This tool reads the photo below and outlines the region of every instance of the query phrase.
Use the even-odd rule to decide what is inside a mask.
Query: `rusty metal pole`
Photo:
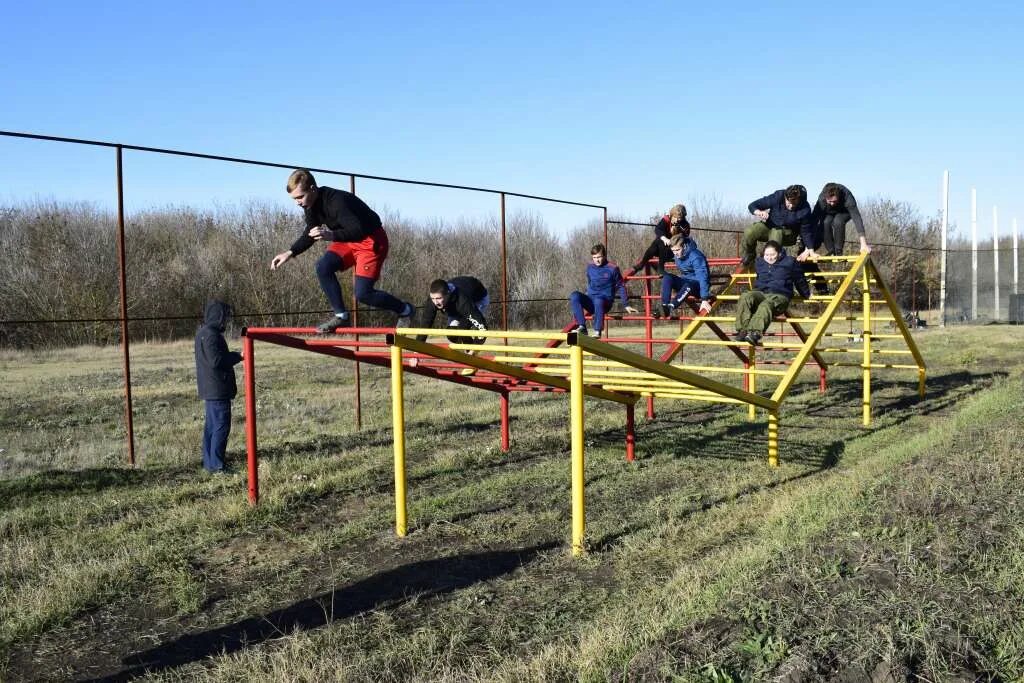
[[[504,192],[500,192],[501,244],[502,278],[502,325],[504,330],[508,330],[507,308],[508,298],[508,278],[507,255],[506,216],[506,196]]]
[[[361,383],[360,364],[357,359],[354,364],[355,406],[355,422],[357,431],[361,431]],[[359,327],[358,314],[358,303],[355,293],[355,287],[357,271],[353,268],[352,287],[352,309],[351,322],[354,327]],[[350,175],[350,192],[355,195],[355,175]],[[355,341],[359,341],[359,336],[355,335]]]
[[[126,262],[123,190],[122,146],[117,144],[116,151],[117,208],[118,216],[118,247],[119,269],[120,313],[125,389],[125,416],[128,451],[128,464],[134,467],[136,463],[135,455],[130,361],[129,338],[127,311]]]
[[[605,246],[606,250],[610,250],[608,242],[609,238],[608,233],[608,222],[607,207],[603,207],[603,229],[604,239],[603,243]]]

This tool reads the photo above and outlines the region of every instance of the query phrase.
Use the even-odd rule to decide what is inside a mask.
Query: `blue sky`
[[[926,216],[939,212],[943,169],[951,172],[951,219],[969,234],[970,187],[977,187],[981,233],[991,234],[991,206],[998,205],[1004,235],[1013,216],[1024,222],[1023,50],[1018,42],[1024,21],[1021,3],[868,2],[848,3],[396,2],[311,4],[227,1],[216,3],[7,3],[0,49],[0,129],[195,151],[370,174],[487,187],[606,205],[612,215],[642,218],[694,197],[716,198],[725,208],[743,209],[750,200],[797,181],[816,193],[825,181],[842,181],[860,197],[885,196],[911,202]],[[284,171],[127,152],[124,160],[128,207],[227,204],[260,197],[284,203]],[[113,152],[0,137],[0,203],[43,197],[113,204]],[[412,217],[472,218],[497,213],[497,197],[360,181],[358,189],[372,204]],[[600,212],[511,199],[508,207],[539,213],[556,232],[600,216]],[[322,178],[321,183],[347,187],[347,179]]]

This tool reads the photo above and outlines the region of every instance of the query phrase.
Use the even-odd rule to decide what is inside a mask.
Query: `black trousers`
[[[846,225],[850,218],[849,213],[840,213],[836,214],[826,214],[823,218],[822,222],[823,230],[823,242],[830,255],[842,255],[845,243],[846,231]]]

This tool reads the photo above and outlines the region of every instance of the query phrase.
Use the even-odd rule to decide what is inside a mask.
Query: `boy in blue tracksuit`
[[[214,474],[226,472],[225,453],[231,426],[231,403],[237,394],[234,366],[243,359],[238,352],[230,352],[223,334],[231,314],[230,305],[219,301],[210,301],[205,308],[204,323],[197,332],[194,345],[198,390],[199,397],[205,402],[205,421],[202,448],[203,465],[207,472]]]
[[[584,310],[593,315],[594,337],[600,337],[602,331],[605,313],[612,307],[616,291],[620,292],[622,303],[627,313],[636,313],[636,310],[628,305],[628,296],[622,275],[617,265],[607,260],[606,247],[602,244],[596,244],[591,250],[592,263],[586,267],[587,288],[586,294],[579,291],[572,292],[569,297],[569,304],[577,326],[575,332],[586,334],[587,330]]]
[[[670,246],[678,274],[666,273],[662,280],[662,315],[667,318],[672,317],[688,295],[695,292],[701,299],[700,312],[705,314],[710,311],[710,271],[706,257],[689,237],[677,233],[671,240]]]
[[[751,290],[744,291],[738,300],[736,324],[737,330],[736,339],[757,346],[774,318],[786,310],[793,294],[794,287],[804,298],[810,297],[810,289],[802,267],[794,258],[786,254],[778,242],[770,240],[765,244],[763,255],[755,261],[756,277]]]

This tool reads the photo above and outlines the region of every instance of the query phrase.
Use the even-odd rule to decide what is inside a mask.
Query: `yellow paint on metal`
[[[870,287],[868,269],[864,268],[862,272],[862,289],[864,326],[863,333],[863,356],[862,363],[863,387],[862,391],[863,397],[863,426],[869,426],[871,422],[871,304]]]
[[[566,390],[570,390],[570,383],[566,379],[538,372],[529,371],[517,366],[500,363],[478,356],[474,356],[425,342],[421,342],[410,336],[388,334],[388,342],[404,349],[456,363],[460,363],[481,369]],[[625,404],[635,403],[638,397],[618,394],[595,387],[585,387],[585,394],[599,398]]]
[[[400,538],[407,535],[407,512],[406,489],[404,416],[404,403],[402,349],[397,346],[391,346],[391,380],[393,432],[395,497],[396,519],[396,533]]]
[[[572,552],[574,556],[582,553],[584,548],[585,523],[584,466],[584,394],[583,371],[583,350],[578,346],[574,346],[571,354],[570,403],[571,449],[572,529]]]
[[[756,376],[756,347],[752,346],[749,351],[748,356],[748,362],[749,366],[747,375],[748,379],[748,388],[751,393],[756,393],[757,389]],[[756,409],[755,405],[751,403],[748,407],[748,421],[756,421]]]
[[[920,353],[912,336],[903,319],[902,312],[885,283],[878,274],[873,264],[869,264],[870,269],[874,276],[879,281],[879,287],[887,303],[894,322],[895,322],[921,371],[926,371],[926,366],[923,357]]]
[[[434,336],[481,337],[481,332],[476,330],[466,330],[447,328],[399,328],[394,331],[395,337],[414,337],[420,335]],[[498,338],[543,340],[548,341],[561,340],[565,339],[565,333],[558,331],[544,331],[540,332],[495,330],[487,330],[483,336]]]
[[[540,353],[569,356],[570,350],[566,347],[546,347],[493,344],[474,344],[450,343],[447,347],[458,350],[475,350],[514,353]]]
[[[778,467],[778,411],[769,411],[768,420],[768,465],[773,468]]]
[[[574,335],[575,343],[587,351],[652,373],[673,380],[746,402],[752,402],[766,409],[776,409],[778,405],[775,401],[711,379],[675,367],[619,347],[594,340],[582,335]]]
[[[778,404],[782,402],[792,387],[797,376],[830,324],[845,295],[851,288],[856,279],[856,275],[863,267],[868,258],[868,254],[863,254],[858,257],[855,268],[851,269],[849,273],[839,286],[836,293],[826,307],[804,345],[792,362],[786,376],[782,379],[772,395],[772,399]]]

